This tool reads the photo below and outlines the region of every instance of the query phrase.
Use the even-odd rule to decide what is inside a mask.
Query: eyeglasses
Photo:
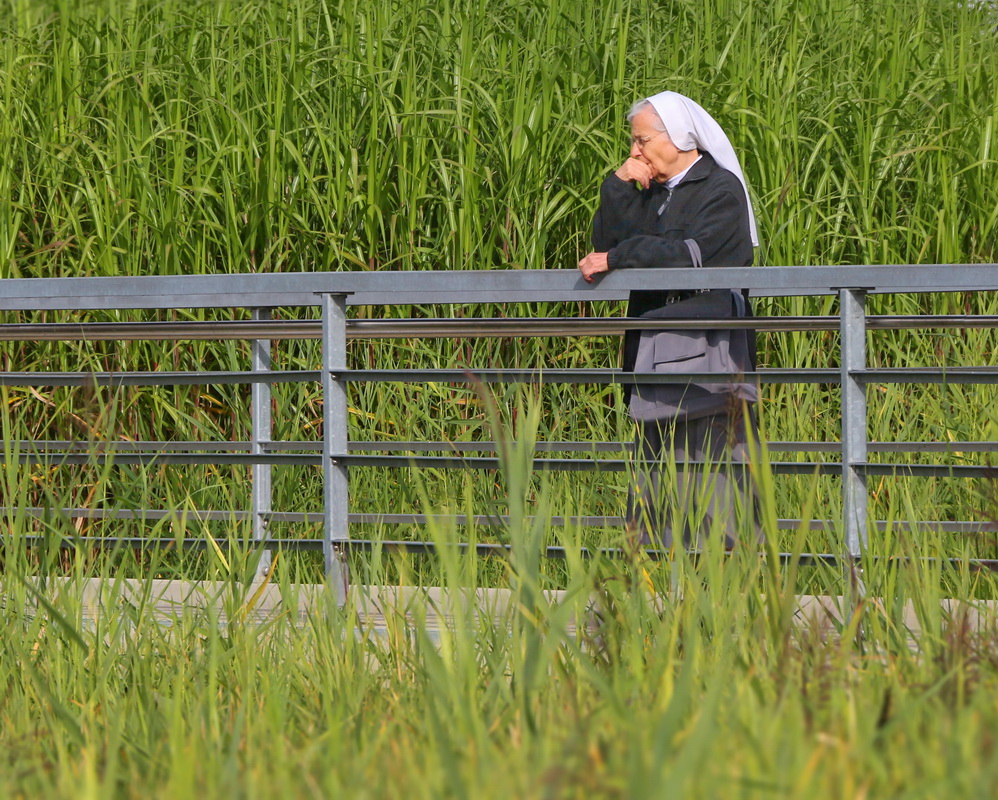
[[[665,131],[661,131],[651,136],[639,137],[631,137],[630,141],[632,146],[638,147],[638,149],[643,150],[646,145],[653,139],[665,133]]]

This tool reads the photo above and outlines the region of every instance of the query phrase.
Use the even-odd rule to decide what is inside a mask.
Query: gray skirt
[[[752,406],[732,399],[732,407],[726,412],[690,419],[637,421],[632,477],[629,487],[627,513],[628,530],[641,546],[667,549],[675,546],[697,551],[719,545],[731,550],[739,543],[756,546],[763,540],[759,520],[757,491],[747,466],[750,459],[749,437],[758,444],[758,430]],[[676,531],[681,532],[681,541],[676,541]]]

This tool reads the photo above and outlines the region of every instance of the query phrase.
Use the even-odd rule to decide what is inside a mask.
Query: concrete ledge
[[[292,585],[286,598],[275,584],[234,585],[228,582],[124,579],[117,582],[93,578],[80,584],[61,578],[49,580],[45,595],[52,600],[67,599],[77,604],[84,627],[94,623],[109,606],[119,609],[124,603],[152,614],[161,624],[170,625],[190,614],[210,610],[221,626],[235,620],[262,623],[282,616],[300,626],[335,601],[324,585]],[[433,633],[469,620],[509,618],[515,597],[509,589],[446,590],[439,587],[400,587],[352,586],[347,601],[357,612],[357,628],[381,635],[400,625],[412,628],[420,626]],[[981,633],[998,632],[998,601],[969,601],[943,598],[938,612],[941,630],[957,625],[961,632]],[[793,613],[795,624],[808,630],[833,632],[844,624],[847,606],[843,597],[835,596],[798,595]],[[900,633],[917,638],[923,631],[912,601],[906,602]],[[884,619],[893,618],[878,597],[864,599],[866,611]],[[547,591],[544,596],[554,605],[568,602],[565,591]],[[567,631],[574,635],[578,623],[574,611],[564,616]],[[666,595],[658,595],[653,604],[661,608],[670,601]],[[73,598],[64,597],[71,590]]]

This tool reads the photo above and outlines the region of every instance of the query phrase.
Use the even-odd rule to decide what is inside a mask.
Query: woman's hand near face
[[[629,157],[615,172],[615,175],[622,180],[628,182],[637,182],[645,189],[649,188],[654,175],[649,165],[644,162],[633,157]]]

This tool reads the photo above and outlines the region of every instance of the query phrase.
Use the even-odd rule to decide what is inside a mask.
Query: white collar
[[[666,186],[670,191],[684,179],[686,175],[693,166],[703,158],[701,153],[692,164],[681,172],[666,181]]]

